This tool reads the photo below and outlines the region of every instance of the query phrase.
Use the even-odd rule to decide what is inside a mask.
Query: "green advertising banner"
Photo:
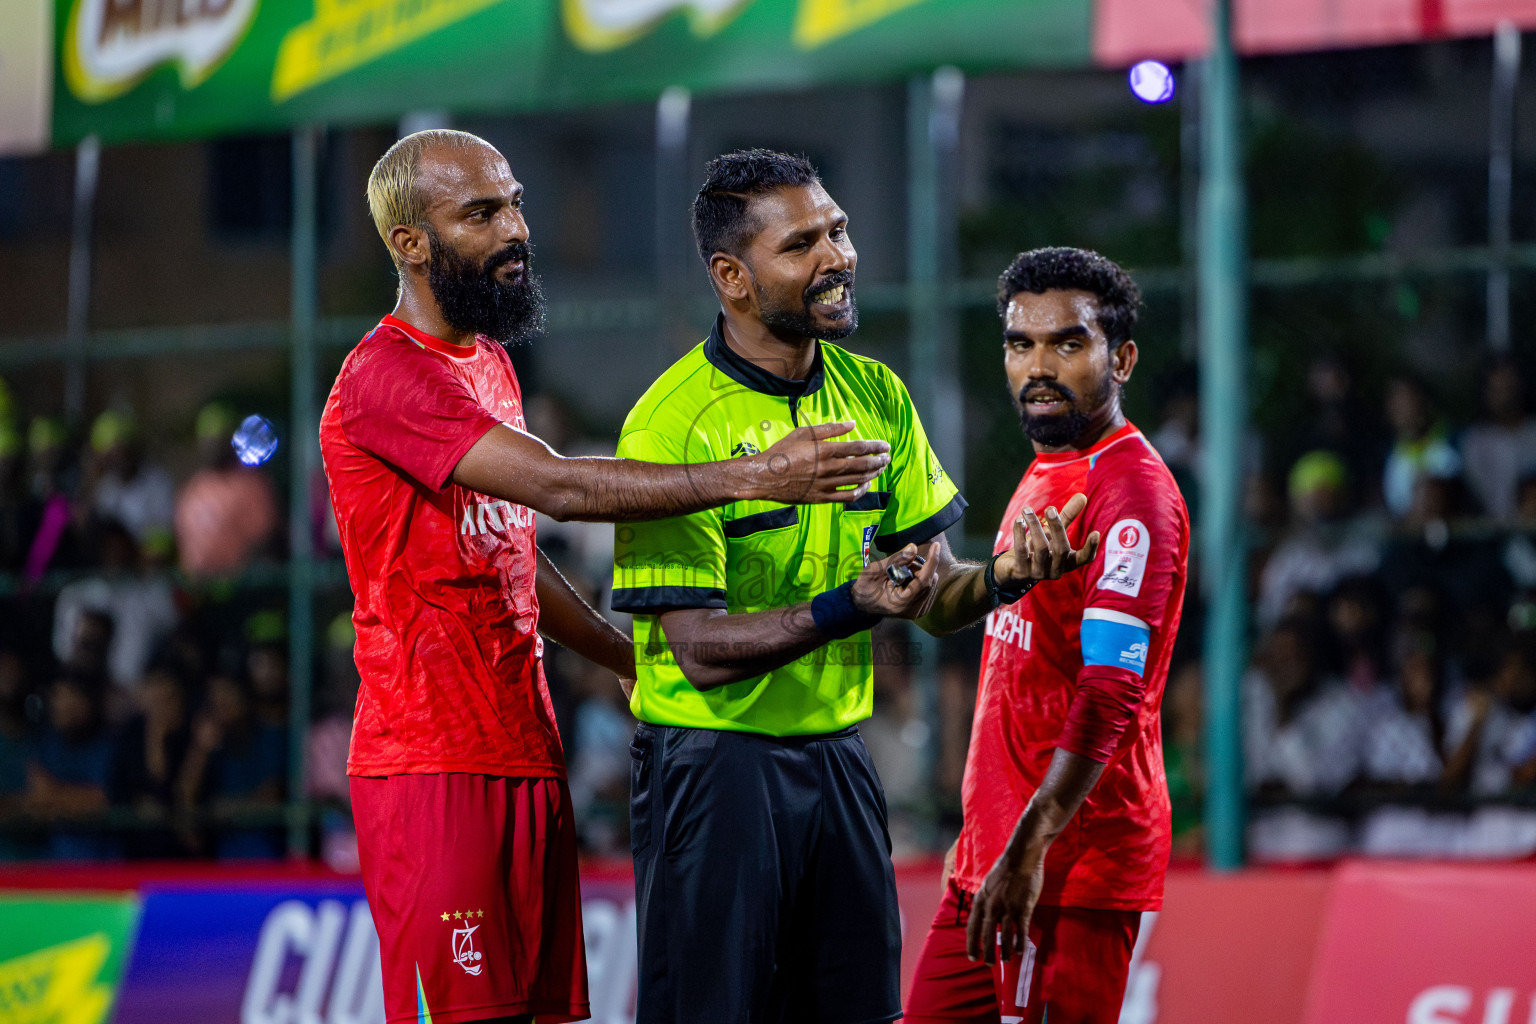
[[[949,63],[970,71],[1086,65],[1090,58],[1091,0],[56,0],[56,41],[52,143],[60,147],[94,133],[106,142],[273,130],[310,122],[348,123],[391,120],[410,110],[513,111],[654,98],[671,84],[703,92],[780,89],[898,77]]]
[[[105,1024],[109,1020],[116,989],[128,957],[128,947],[137,911],[137,900],[131,896],[100,898],[20,894],[0,896],[0,1024]]]

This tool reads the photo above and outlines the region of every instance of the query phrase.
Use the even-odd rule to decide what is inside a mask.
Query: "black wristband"
[[[988,593],[991,597],[995,607],[1016,602],[1024,596],[1038,581],[1032,580],[1004,588],[996,578],[994,566],[997,559],[1001,557],[1000,552],[985,563],[984,574],[984,582]]]
[[[817,630],[830,639],[843,639],[873,628],[884,616],[861,611],[855,606],[852,596],[852,581],[818,595],[811,602],[812,615]]]

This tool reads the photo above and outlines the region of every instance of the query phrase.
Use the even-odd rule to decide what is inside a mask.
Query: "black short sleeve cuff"
[[[894,553],[909,544],[922,544],[941,534],[961,518],[969,504],[958,492],[946,506],[917,524],[890,535],[877,535],[873,541],[878,550],[887,555]]]
[[[613,610],[633,614],[659,614],[667,611],[687,609],[727,609],[725,590],[716,588],[673,586],[636,588],[616,588],[612,591],[611,604]]]

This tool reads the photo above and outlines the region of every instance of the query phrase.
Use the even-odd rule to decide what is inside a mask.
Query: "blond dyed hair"
[[[429,150],[439,148],[466,150],[478,145],[490,147],[488,142],[470,133],[448,129],[428,129],[405,136],[392,145],[375,164],[367,180],[366,197],[372,219],[397,269],[401,269],[401,257],[390,242],[390,232],[397,226],[421,227],[425,224],[428,202],[417,187],[416,179],[422,155]]]

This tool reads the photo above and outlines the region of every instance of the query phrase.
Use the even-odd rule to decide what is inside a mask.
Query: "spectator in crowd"
[[[1489,655],[1469,657],[1469,685],[1450,715],[1446,730],[1447,762],[1445,776],[1448,787],[1483,797],[1494,796],[1509,792],[1525,751],[1531,747],[1536,730],[1536,665],[1528,647],[1505,635]]]
[[[1333,650],[1332,669],[1359,696],[1369,701],[1377,696],[1385,659],[1385,617],[1381,590],[1375,576],[1351,576],[1340,581],[1328,598],[1326,612]]]
[[[1358,776],[1365,721],[1363,701],[1343,681],[1325,676],[1315,628],[1309,623],[1289,618],[1271,632],[1243,683],[1245,749],[1247,786],[1260,797],[1323,798],[1335,797]],[[1249,830],[1249,846],[1257,859],[1305,859],[1334,856],[1347,848],[1349,828],[1335,816],[1294,807],[1254,813]]]
[[[121,523],[145,550],[157,556],[169,550],[174,516],[174,480],[162,466],[146,460],[133,416],[124,412],[109,410],[97,416],[90,430],[91,478],[87,489],[91,496],[90,507],[96,517]]]
[[[1269,557],[1259,578],[1258,619],[1263,626],[1274,626],[1286,612],[1293,598],[1300,592],[1327,593],[1344,577],[1375,571],[1380,555],[1368,524],[1344,518],[1350,510],[1346,507],[1347,479],[1343,460],[1333,452],[1313,451],[1300,458],[1291,469],[1288,484],[1292,521],[1288,532]]]
[[[1366,730],[1364,758],[1364,782],[1381,803],[1366,812],[1360,825],[1360,852],[1385,856],[1449,856],[1457,850],[1464,827],[1464,815],[1436,810],[1422,800],[1444,784],[1445,724],[1443,713],[1445,668],[1432,634],[1412,630],[1405,639],[1405,651],[1397,670],[1397,684],[1391,700],[1378,707]]]
[[[100,828],[71,824],[80,819],[98,817],[107,807],[113,746],[103,718],[101,686],[94,680],[68,673],[57,676],[48,687],[46,722],[29,762],[27,806],[31,814],[54,823],[49,842],[50,855],[59,859],[99,859],[118,855],[118,843]]]
[[[1508,794],[1513,786],[1536,770],[1529,760],[1536,749],[1536,660],[1531,649],[1530,636],[1517,639],[1506,635],[1499,644],[1478,646],[1492,648],[1492,656],[1482,662],[1482,672],[1492,666],[1489,678],[1468,690],[1451,715],[1448,727],[1447,779],[1481,800],[1462,826],[1453,853],[1465,857],[1524,857],[1536,852],[1536,810],[1490,802]]]
[[[89,610],[109,615],[115,627],[107,660],[110,679],[125,695],[130,693],[142,677],[158,644],[174,630],[178,621],[172,588],[163,575],[146,572],[142,565],[139,546],[131,532],[124,525],[108,519],[97,528],[97,546],[100,569],[95,575],[68,584],[60,590],[55,609],[53,640],[55,655],[68,663],[80,616]]]
[[[1362,699],[1339,679],[1325,674],[1313,626],[1289,619],[1273,630],[1244,682],[1247,776],[1251,789],[1292,796],[1335,796],[1358,775],[1365,718]]]
[[[1510,583],[1501,562],[1501,544],[1497,539],[1477,534],[1457,533],[1451,526],[1464,517],[1464,488],[1459,477],[1424,474],[1415,481],[1413,503],[1384,552],[1380,577],[1384,586],[1396,593],[1418,586],[1433,588],[1445,594],[1452,608],[1462,615],[1480,607],[1503,608],[1510,597]]]
[[[278,526],[278,511],[272,483],[265,473],[240,463],[230,441],[238,419],[232,409],[221,402],[205,405],[196,418],[195,431],[200,467],[177,494],[175,509],[175,533],[180,566],[190,577],[226,577],[236,575],[270,544]]]
[[[252,706],[258,720],[265,725],[286,731],[289,724],[288,703],[289,699],[288,638],[284,613],[275,609],[267,609],[250,616],[244,629],[247,646],[244,662],[244,677],[248,681]]]
[[[1351,509],[1370,507],[1375,501],[1375,480],[1380,464],[1383,433],[1355,388],[1355,377],[1345,357],[1335,352],[1326,352],[1312,358],[1306,371],[1305,386],[1307,409],[1285,449],[1295,458],[1306,452],[1320,450],[1334,452],[1343,462],[1348,487],[1345,499]]]
[[[190,743],[186,687],[170,665],[152,665],[135,691],[138,714],[126,723],[117,739],[108,787],[112,804],[136,811],[142,823],[158,823],[156,828],[135,828],[125,836],[125,851],[130,857],[159,859],[183,855],[187,850],[184,837],[172,826],[175,781],[181,770]]]
[[[1482,393],[1484,417],[1464,431],[1461,445],[1467,481],[1483,512],[1494,519],[1506,521],[1514,517],[1517,506],[1517,486],[1520,479],[1536,470],[1536,417],[1527,416],[1524,383],[1518,365],[1508,355],[1493,359],[1484,370]]]
[[[1441,711],[1444,698],[1444,669],[1434,652],[1432,639],[1424,636],[1403,658],[1397,672],[1397,687],[1388,700],[1379,703],[1368,721],[1364,742],[1364,779],[1371,784],[1397,789],[1422,791],[1440,783],[1444,772],[1443,750],[1446,730]]]
[[[1461,457],[1451,443],[1448,428],[1436,413],[1426,387],[1413,376],[1398,375],[1389,382],[1386,397],[1386,415],[1394,439],[1385,462],[1382,478],[1383,498],[1389,513],[1398,520],[1407,517],[1413,507],[1416,486],[1422,477],[1448,478],[1459,475],[1462,467]]]
[[[283,848],[281,829],[244,824],[235,819],[279,807],[284,796],[287,761],[287,732],[283,728],[261,721],[255,712],[248,682],[222,673],[209,680],[205,702],[193,722],[188,753],[176,785],[179,802],[188,809],[206,805],[217,821],[211,848],[220,859],[269,858],[281,855]]]
[[[109,655],[115,632],[115,623],[109,611],[93,608],[85,608],[72,618],[60,663],[67,671],[98,684],[107,684],[109,677]]]

